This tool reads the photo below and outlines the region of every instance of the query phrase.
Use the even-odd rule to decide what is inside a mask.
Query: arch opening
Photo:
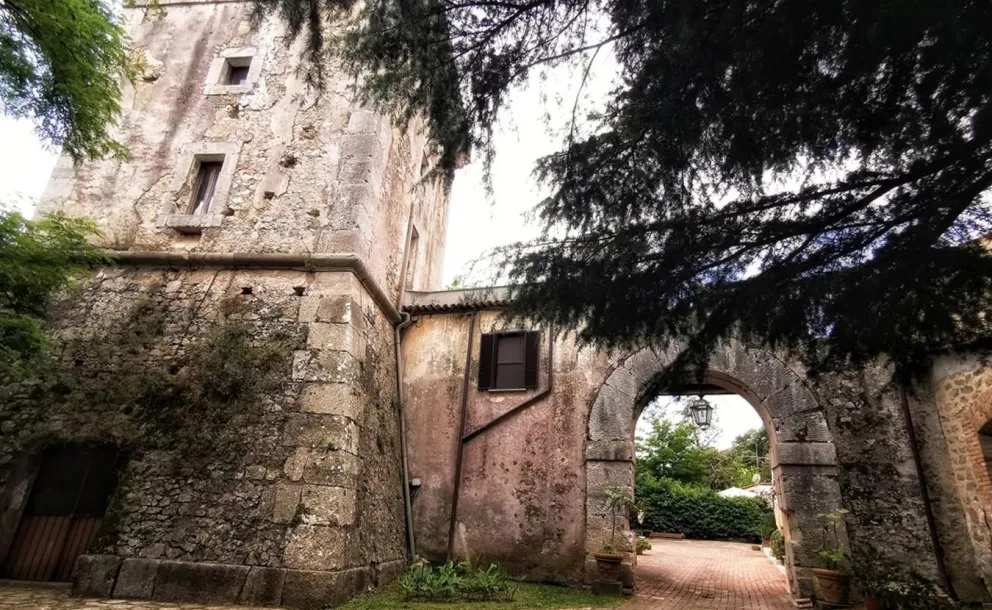
[[[748,348],[735,340],[724,344],[714,353],[701,381],[674,388],[661,388],[657,381],[677,352],[657,352],[649,348],[641,349],[621,361],[604,383],[590,408],[585,452],[586,474],[586,580],[595,580],[596,568],[593,556],[610,530],[599,510],[607,490],[618,490],[633,496],[635,477],[634,433],[637,421],[649,402],[659,395],[710,392],[739,395],[757,412],[768,435],[773,491],[786,544],[785,568],[790,592],[794,598],[813,597],[812,569],[819,565],[816,553],[820,547],[819,515],[840,509],[840,490],[837,478],[836,455],[822,406],[802,375],[765,350]],[[625,582],[633,586],[636,558],[632,548],[625,549]],[[846,533],[842,533],[842,544],[846,545]]]

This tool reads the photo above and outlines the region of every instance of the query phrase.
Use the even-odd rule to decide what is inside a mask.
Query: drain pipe
[[[402,321],[394,327],[395,364],[396,368],[398,411],[401,453],[401,474],[408,553],[411,561],[415,559],[416,553],[408,463],[408,451],[406,437],[403,382],[402,373],[401,334],[404,329],[411,325],[413,321],[409,313],[401,312]]]
[[[912,455],[917,473],[921,497],[923,501],[931,542],[934,549],[934,555],[939,576],[945,589],[952,600],[957,601],[957,596],[947,572],[942,548],[939,542],[936,523],[926,482],[914,426],[906,392],[904,385],[900,381],[898,385],[902,412],[906,427]]]
[[[447,557],[449,561],[453,559],[454,541],[457,519],[457,514],[463,470],[464,443],[461,439],[465,434],[467,422],[467,413],[470,373],[473,354],[474,336],[478,312],[474,311],[471,315],[469,324],[466,359],[462,388],[460,411],[460,422],[458,444],[455,466],[455,475],[453,486],[451,512],[448,537]]]

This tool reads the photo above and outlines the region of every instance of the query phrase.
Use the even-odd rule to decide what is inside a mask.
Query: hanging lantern
[[[689,404],[688,409],[690,415],[693,421],[700,429],[705,430],[710,426],[714,409],[712,405],[700,395]]]

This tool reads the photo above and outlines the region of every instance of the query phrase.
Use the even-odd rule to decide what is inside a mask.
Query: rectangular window
[[[196,180],[194,184],[194,196],[189,211],[190,215],[206,214],[210,211],[217,189],[218,179],[223,165],[222,161],[199,161]]]
[[[246,82],[249,72],[250,65],[237,65],[229,64],[229,67],[225,84],[232,85],[240,85]]]
[[[482,335],[480,357],[479,390],[519,390],[536,388],[538,384],[537,376],[539,359],[540,331],[514,332]]]

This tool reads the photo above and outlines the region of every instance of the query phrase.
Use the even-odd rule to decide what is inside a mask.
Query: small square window
[[[540,333],[532,331],[494,334],[483,334],[481,344],[479,378],[479,390],[523,390],[537,387],[537,374],[538,370]]]
[[[237,60],[231,59],[227,61],[226,71],[224,80],[224,84],[229,85],[242,85],[247,81],[250,68],[250,57],[243,60]]]
[[[209,213],[213,204],[217,191],[218,181],[223,164],[223,160],[214,161],[199,161],[196,177],[194,184],[193,196],[188,213],[192,215],[200,215]]]

